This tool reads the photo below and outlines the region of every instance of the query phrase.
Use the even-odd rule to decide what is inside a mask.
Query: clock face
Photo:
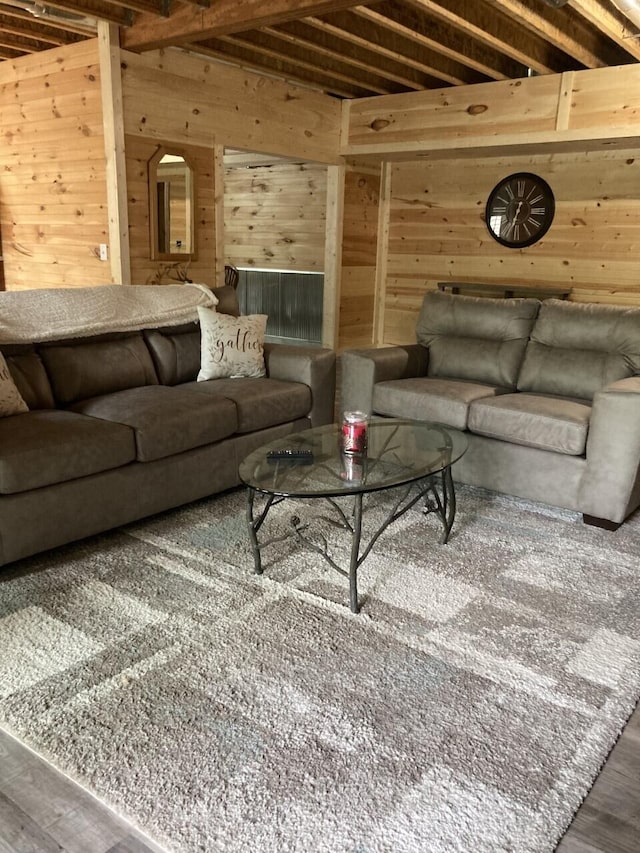
[[[542,178],[530,173],[521,172],[510,175],[498,183],[491,193],[487,202],[485,213],[485,221],[491,235],[500,243],[508,247],[519,248],[529,246],[541,238],[547,231],[552,223],[555,207],[554,197],[550,187]]]

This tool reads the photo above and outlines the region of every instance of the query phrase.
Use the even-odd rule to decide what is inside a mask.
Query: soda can
[[[341,477],[347,482],[354,485],[358,485],[362,483],[364,475],[364,459],[356,455],[346,453],[342,455],[342,468]]]
[[[362,454],[366,453],[367,445],[367,423],[368,419],[365,413],[358,411],[344,413],[342,428],[342,449],[345,454]]]

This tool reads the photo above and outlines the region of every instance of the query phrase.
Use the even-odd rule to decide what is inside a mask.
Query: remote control
[[[311,464],[313,461],[313,453],[311,450],[301,449],[279,449],[268,451],[266,454],[268,461],[287,461],[296,462],[304,464]]]

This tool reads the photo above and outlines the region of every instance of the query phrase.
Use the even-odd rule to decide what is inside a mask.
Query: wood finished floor
[[[161,848],[42,759],[0,729],[0,853],[128,853],[164,853]]]
[[[49,853],[53,851],[69,853],[162,853],[163,849],[104,806],[17,741],[0,730],[0,853]],[[637,708],[599,776],[557,849],[557,853],[640,853],[640,708]],[[246,853],[262,853],[257,850]]]

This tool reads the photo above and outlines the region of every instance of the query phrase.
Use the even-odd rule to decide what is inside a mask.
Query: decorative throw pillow
[[[201,330],[201,364],[197,380],[201,381],[209,379],[243,377],[260,377],[266,375],[264,356],[264,339],[267,320],[267,315],[248,315],[237,317],[219,313],[214,309],[203,307],[197,307]]]
[[[28,407],[17,388],[14,382],[3,354],[0,352],[0,417],[4,417],[29,411]]]

